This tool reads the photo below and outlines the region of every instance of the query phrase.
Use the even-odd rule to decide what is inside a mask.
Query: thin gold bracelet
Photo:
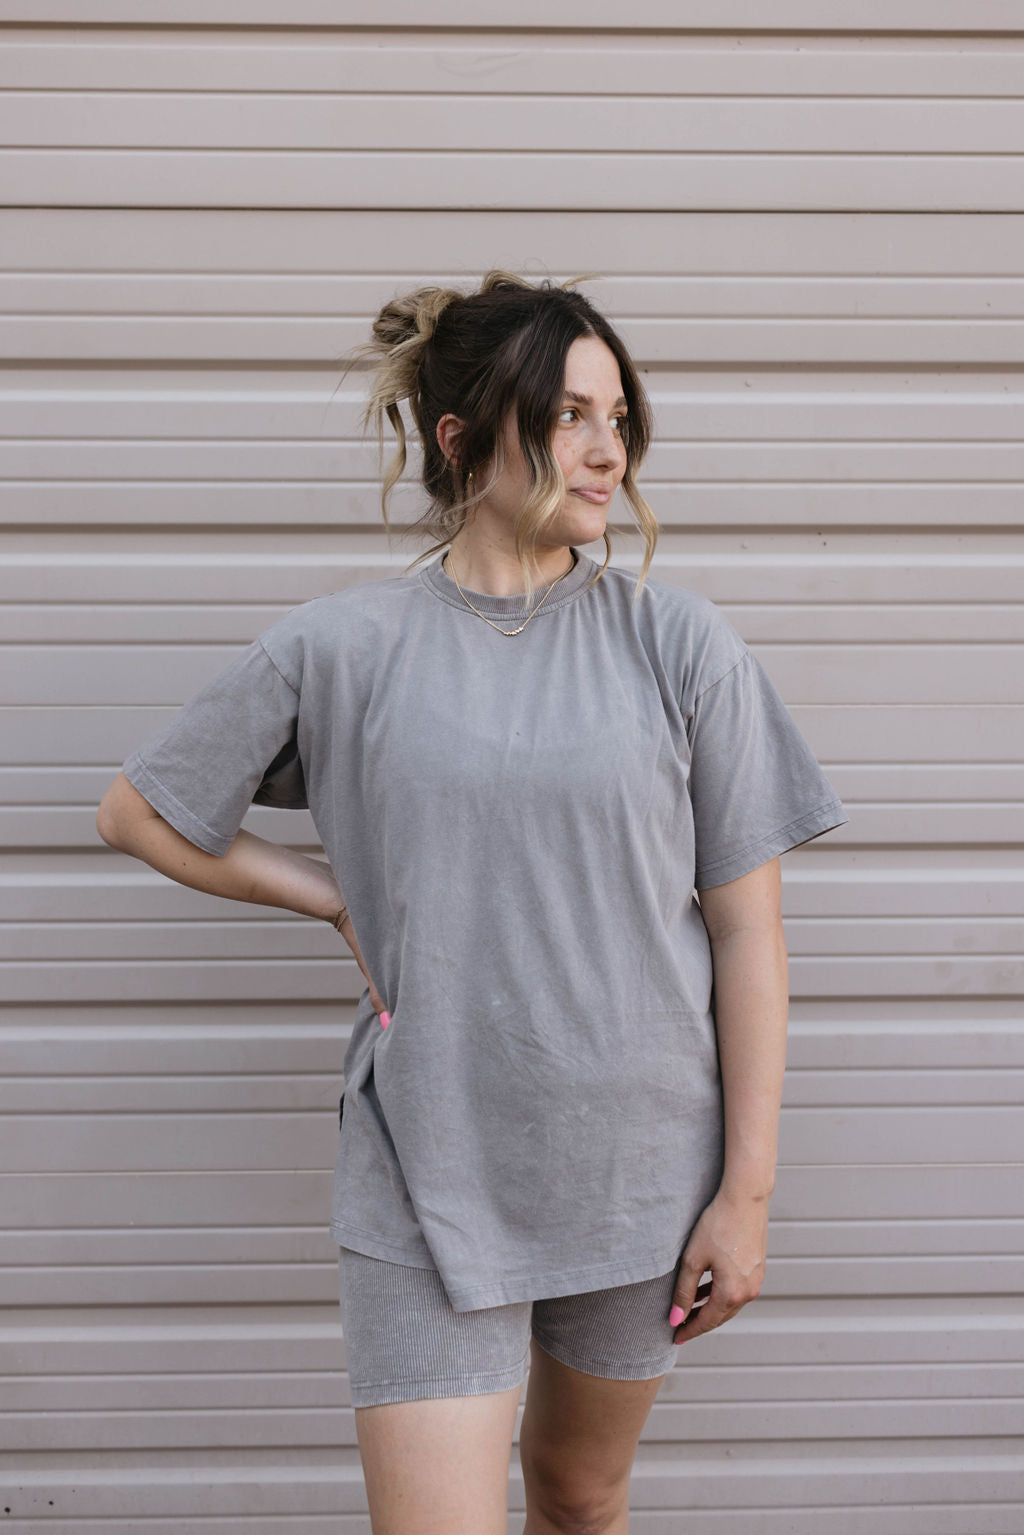
[[[340,933],[342,929],[342,924],[348,916],[347,908],[343,905],[332,920],[332,926]]]

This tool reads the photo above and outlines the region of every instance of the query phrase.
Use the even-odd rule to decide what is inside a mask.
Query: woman
[[[639,1435],[677,1346],[721,1324],[757,1294],[763,1277],[785,1053],[787,960],[780,910],[780,853],[845,822],[845,811],[760,665],[719,608],[695,592],[646,579],[658,527],[634,480],[650,439],[650,407],[626,347],[580,292],[493,271],[474,295],[427,287],[383,307],[366,349],[378,362],[366,418],[395,426],[399,449],[383,484],[382,511],[406,461],[399,401],[407,399],[421,440],[429,511],[417,526],[437,540],[405,574],[308,601],[271,626],[130,758],[99,809],[101,836],[185,885],[334,922],[367,980],[348,1047],[331,1228],[339,1247],[342,1319],[374,1532],[484,1535],[506,1530],[508,1465],[520,1388],[530,1367],[520,1442],[529,1532],[627,1530],[629,1477]],[[310,808],[330,863],[312,860],[237,829],[250,802]],[[620,485],[646,542],[640,577],[609,564],[608,506]],[[601,537],[608,551],[601,567],[579,549]]]

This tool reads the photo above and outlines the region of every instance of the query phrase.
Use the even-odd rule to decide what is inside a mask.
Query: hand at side
[[[674,1341],[681,1344],[724,1323],[759,1294],[766,1269],[768,1200],[736,1197],[720,1191],[700,1216],[685,1247],[673,1299],[686,1319],[675,1331]],[[712,1273],[710,1284],[698,1284],[704,1271]],[[704,1302],[693,1309],[698,1298]]]

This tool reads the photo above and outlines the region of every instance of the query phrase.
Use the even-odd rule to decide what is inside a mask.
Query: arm
[[[734,881],[701,891],[701,908],[712,949],[716,1019],[725,1113],[725,1164],[718,1192],[699,1218],[685,1248],[674,1298],[687,1323],[676,1331],[675,1342],[684,1342],[723,1323],[760,1292],[766,1265],[768,1205],[774,1186],[788,1019],[788,961],[781,915],[781,877],[778,857]],[[710,1298],[694,1312],[700,1276],[706,1269],[711,1271]]]
[[[121,772],[99,805],[96,822],[100,837],[111,846],[141,860],[181,885],[226,898],[284,909],[333,923],[344,902],[329,865],[240,829],[223,857],[199,849],[167,822]],[[366,970],[347,911],[339,929],[368,981],[373,1006],[379,1013],[385,1008]]]

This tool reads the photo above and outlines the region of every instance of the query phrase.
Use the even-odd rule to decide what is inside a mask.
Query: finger
[[[733,1312],[710,1299],[702,1305],[692,1309],[681,1326],[676,1329],[673,1340],[675,1344],[682,1344],[696,1337],[713,1330],[729,1319]]]
[[[712,1285],[712,1278],[709,1270],[693,1268],[687,1275],[684,1264],[680,1270],[680,1276],[677,1282],[669,1315],[670,1324],[674,1326],[683,1321],[698,1299],[706,1299],[710,1293]],[[704,1274],[709,1274],[707,1280],[702,1279]]]
[[[712,1288],[711,1281],[699,1287],[692,1306],[681,1316],[681,1324],[685,1324],[691,1316],[698,1314],[708,1304]]]
[[[711,1296],[703,1306],[692,1310],[675,1334],[674,1341],[680,1343],[688,1341],[692,1338],[713,1330],[736,1315],[747,1300],[726,1299],[722,1293],[716,1296],[713,1289]]]

